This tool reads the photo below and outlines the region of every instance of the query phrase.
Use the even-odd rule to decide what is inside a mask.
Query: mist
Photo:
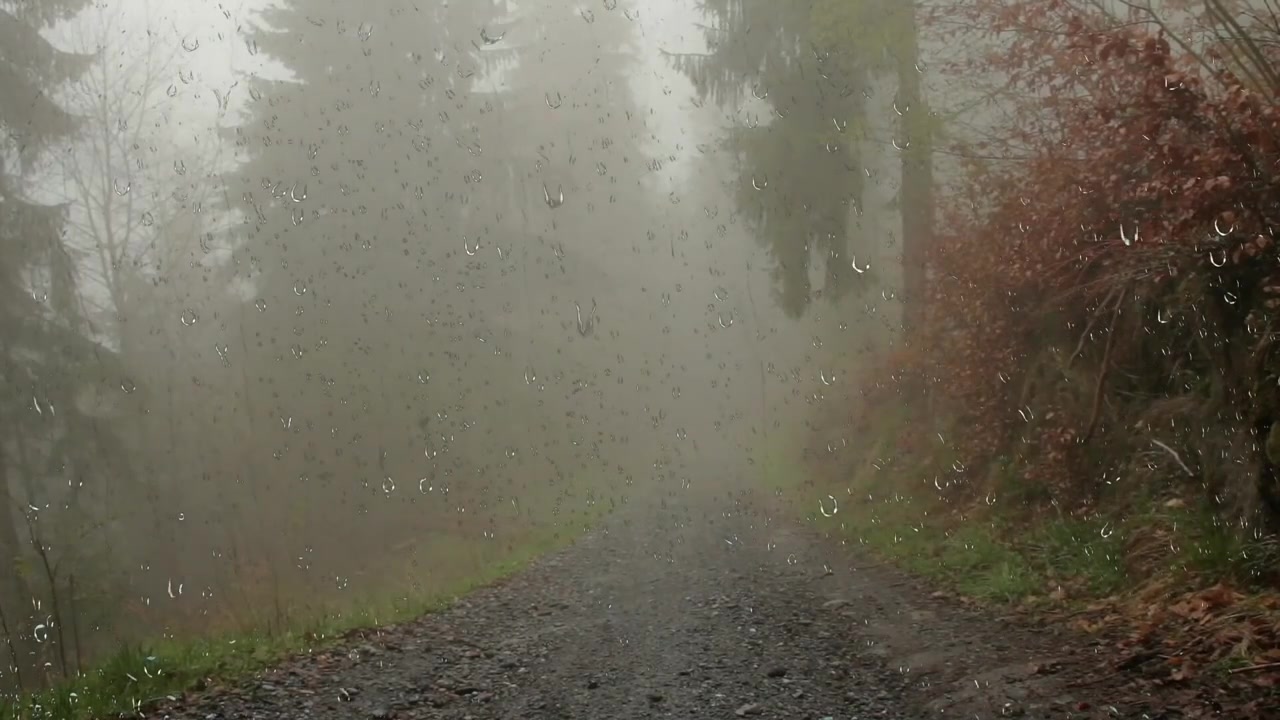
[[[1275,74],[1253,3],[1201,17],[1179,4],[1078,3],[693,0],[156,1],[0,0],[0,379],[0,612],[5,693],[29,693],[77,678],[135,648],[254,636],[312,639],[413,617],[593,533],[634,533],[646,554],[675,566],[693,548],[758,546],[773,563],[776,527],[805,527],[833,544],[781,556],[781,567],[807,563],[831,576],[853,546],[986,600],[1031,605],[1106,598],[1158,581],[1194,592],[1215,582],[1272,587],[1277,507],[1269,449],[1271,271],[1248,264],[1272,251],[1266,201],[1220,194],[1255,187],[1264,132],[1233,118],[1235,103],[1269,109]],[[1249,358],[1230,354],[1225,338],[1255,347]],[[1177,107],[1156,81],[1200,104]],[[748,538],[717,524],[745,516]],[[1121,87],[1143,89],[1129,112]]]
[[[63,82],[54,95],[79,129],[51,138],[23,188],[35,203],[65,209],[66,279],[32,270],[26,317],[77,334],[72,358],[7,385],[14,400],[6,448],[8,552],[23,555],[29,530],[53,546],[58,577],[23,576],[32,596],[74,574],[86,656],[156,633],[213,632],[350,607],[357,599],[444,588],[544,533],[568,533],[606,509],[690,491],[722,496],[749,486],[760,448],[800,422],[822,372],[837,383],[849,366],[835,361],[863,330],[858,322],[834,323],[836,303],[807,318],[788,317],[775,301],[780,260],[758,242],[731,189],[738,163],[721,141],[725,128],[768,113],[767,107],[739,111],[706,101],[669,55],[706,50],[693,8],[677,3],[628,8],[553,2],[354,5],[336,2],[158,5],[139,2],[76,10],[50,27],[47,43],[88,68]]]

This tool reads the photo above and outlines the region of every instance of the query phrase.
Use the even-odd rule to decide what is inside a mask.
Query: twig
[[[1276,668],[1280,668],[1280,662],[1268,662],[1249,666],[1232,669],[1227,673],[1232,675],[1241,673],[1265,670]]]
[[[1100,415],[1104,385],[1111,366],[1111,354],[1117,332],[1117,327],[1118,318],[1128,286],[1126,285],[1119,293],[1112,315],[1112,319],[1105,345],[1100,369],[1094,392],[1093,405],[1087,429],[1081,439],[1081,444],[1089,441],[1096,429]]]
[[[60,609],[56,577],[56,568],[51,565],[47,549],[37,534],[35,527],[36,523],[31,520],[33,513],[25,516],[30,542],[40,559],[49,585],[54,623],[57,634],[57,646],[62,674],[64,678],[69,677],[64,634],[62,629],[63,621]]]
[[[1152,439],[1152,443],[1169,453],[1183,470],[1191,477],[1195,476],[1194,472],[1186,465],[1178,453],[1168,445],[1157,439]]]
[[[77,608],[76,607],[76,593],[74,572],[69,575],[69,589],[70,621],[72,625],[73,640],[75,645],[75,659],[77,676],[81,676],[83,672],[82,649],[82,643],[79,629]]]
[[[5,643],[9,651],[13,664],[19,692],[25,692],[25,684],[22,675],[22,663],[13,642],[11,633],[2,607],[0,607],[0,630],[3,631]]]
[[[1066,365],[1068,369],[1077,357],[1082,351],[1086,341],[1100,317],[1100,315],[1094,315],[1090,320],[1084,331],[1081,335],[1075,349],[1068,358]],[[1103,302],[1104,305],[1114,297],[1118,289],[1110,291]]]

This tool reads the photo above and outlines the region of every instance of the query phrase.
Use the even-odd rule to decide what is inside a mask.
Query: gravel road
[[[788,718],[792,719],[1165,717],[1137,707],[1118,708],[1089,701],[1070,687],[1080,685],[1078,672],[1061,672],[1087,661],[1088,648],[1066,651],[1063,639],[962,607],[767,509],[767,503],[720,498],[703,503],[632,504],[565,549],[543,558],[510,579],[472,593],[448,609],[401,626],[355,635],[333,651],[295,658],[232,689],[217,689],[161,708],[150,716],[201,720],[411,718],[485,719],[550,718]]]

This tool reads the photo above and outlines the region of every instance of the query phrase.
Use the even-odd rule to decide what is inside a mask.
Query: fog
[[[311,614],[342,613],[368,599],[439,592],[520,550],[631,504],[698,493],[727,501],[760,477],[764,452],[798,435],[823,397],[836,396],[866,350],[893,339],[897,213],[875,210],[894,190],[899,159],[875,126],[844,142],[866,146],[838,172],[861,180],[845,187],[782,158],[747,160],[725,140],[740,129],[785,133],[785,112],[830,113],[813,94],[846,81],[838,77],[797,88],[768,64],[706,71],[689,64],[711,59],[706,14],[690,2],[225,2],[129,2],[0,4],[9,32],[24,23],[42,34],[22,41],[38,81],[5,89],[5,185],[4,329],[3,547],[8,567],[2,608],[29,674],[56,672],[57,645],[90,659],[128,642],[284,625]],[[891,125],[885,98],[873,94],[871,120]]]

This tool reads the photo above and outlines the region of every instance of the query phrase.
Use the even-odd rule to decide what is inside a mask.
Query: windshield
[[[1280,528],[1275,333],[1277,10],[1268,0],[581,0],[120,0],[0,0],[0,719],[111,717],[513,718],[694,717],[1263,717],[1280,678],[1276,529]]]

